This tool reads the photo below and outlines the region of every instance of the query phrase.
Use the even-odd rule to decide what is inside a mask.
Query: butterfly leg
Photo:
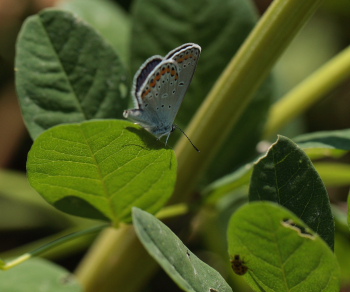
[[[170,136],[171,132],[169,132],[166,139],[165,146],[167,146],[167,143]]]

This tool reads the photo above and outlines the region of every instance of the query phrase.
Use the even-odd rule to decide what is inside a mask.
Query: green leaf
[[[293,138],[293,141],[298,144],[301,148],[306,149],[310,148],[331,149],[337,149],[350,151],[350,129],[342,129],[344,130],[321,131],[303,134]]]
[[[309,156],[317,158],[324,156],[331,156],[338,157],[344,154],[345,151],[341,151],[343,150],[350,151],[350,129],[343,129],[345,130],[324,131],[309,133],[298,136],[293,139],[297,144],[307,152]]]
[[[51,292],[82,292],[83,289],[71,273],[52,263],[42,259],[36,258],[25,262],[17,267],[6,272],[2,271],[0,274],[0,291],[13,292],[26,292],[30,291]]]
[[[55,10],[44,10],[38,14],[30,17],[25,21],[18,38],[16,50],[16,86],[25,122],[31,135],[35,139],[42,131],[59,124],[73,122],[79,122],[95,118],[117,118],[122,117],[122,113],[127,104],[127,76],[119,58],[110,45],[104,42],[94,30],[82,21],[74,17],[71,13]]]
[[[329,199],[327,192],[323,183],[306,154],[294,143],[286,137],[279,136],[278,140],[269,150],[266,156],[259,160],[254,167],[250,186],[249,197],[249,201],[266,200],[275,202],[287,208],[298,216],[324,239],[333,250],[334,246],[334,220],[331,212]]]
[[[239,209],[232,217],[229,225],[228,234],[229,253],[232,258],[236,255],[240,256],[248,270],[244,277],[255,291],[274,291],[278,292],[291,291],[306,291],[310,292],[329,291],[339,291],[340,287],[339,279],[340,273],[338,264],[334,255],[325,242],[296,216],[286,209],[276,204],[268,202],[254,202]]]
[[[226,292],[233,291],[218,272],[203,262],[190,252],[182,242],[167,226],[150,214],[137,208],[133,208],[133,222],[139,239],[150,254],[162,267],[169,276],[176,282],[179,287],[185,291],[192,292],[210,292],[213,291]]]
[[[58,7],[68,10],[77,15],[96,29],[117,51],[125,64],[129,61],[129,43],[131,27],[130,18],[128,14],[115,2],[108,0],[101,0],[97,2],[93,0],[71,0],[69,1],[61,1],[58,3]]]
[[[131,206],[138,206],[152,213],[156,212],[166,203],[173,191],[176,177],[177,161],[173,150],[163,148],[164,144],[156,140],[154,136],[137,126],[126,121],[110,120],[84,122],[80,124],[72,124],[57,126],[48,130],[38,137],[29,153],[27,165],[28,177],[31,184],[48,202],[62,211],[75,215],[90,218],[110,220],[116,225],[121,221],[127,222],[131,220]]]

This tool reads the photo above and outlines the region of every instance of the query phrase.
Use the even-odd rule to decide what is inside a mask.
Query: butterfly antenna
[[[182,132],[189,141],[194,148],[197,152],[200,152],[200,150],[195,146],[191,140],[186,134],[178,125],[173,125]]]

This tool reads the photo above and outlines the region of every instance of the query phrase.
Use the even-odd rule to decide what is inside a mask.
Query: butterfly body
[[[160,56],[154,56],[148,59],[141,67],[135,75],[132,91],[135,99],[135,105],[137,108],[124,111],[124,117],[129,119],[139,124],[159,139],[163,136],[169,137],[171,132],[175,130],[174,120],[180,107],[191,81],[197,65],[201,49],[197,44],[189,43],[181,46],[168,53],[164,58]]]

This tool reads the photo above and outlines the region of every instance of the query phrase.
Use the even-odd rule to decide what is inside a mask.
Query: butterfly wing
[[[177,109],[176,114],[180,107],[191,82],[196,69],[199,58],[201,52],[201,48],[199,45],[192,43],[187,43],[172,51],[164,58],[167,59],[172,59],[177,63],[179,71],[179,79],[177,91],[178,98],[177,103],[174,109]]]
[[[127,111],[127,117],[140,124],[152,133],[159,138],[171,132],[174,119],[178,109],[174,112],[173,108],[176,104],[177,96],[177,92],[176,90],[179,77],[177,64],[174,60],[168,59],[170,60],[164,60],[156,66],[144,81],[136,94],[136,98],[139,102],[139,109]]]
[[[163,57],[157,55],[147,59],[141,66],[134,76],[133,84],[132,93],[137,103],[137,104],[134,105],[139,107],[139,109],[142,104],[142,100],[139,100],[137,94],[140,90],[141,86],[142,86],[149,75],[154,69],[157,65],[163,61]]]

